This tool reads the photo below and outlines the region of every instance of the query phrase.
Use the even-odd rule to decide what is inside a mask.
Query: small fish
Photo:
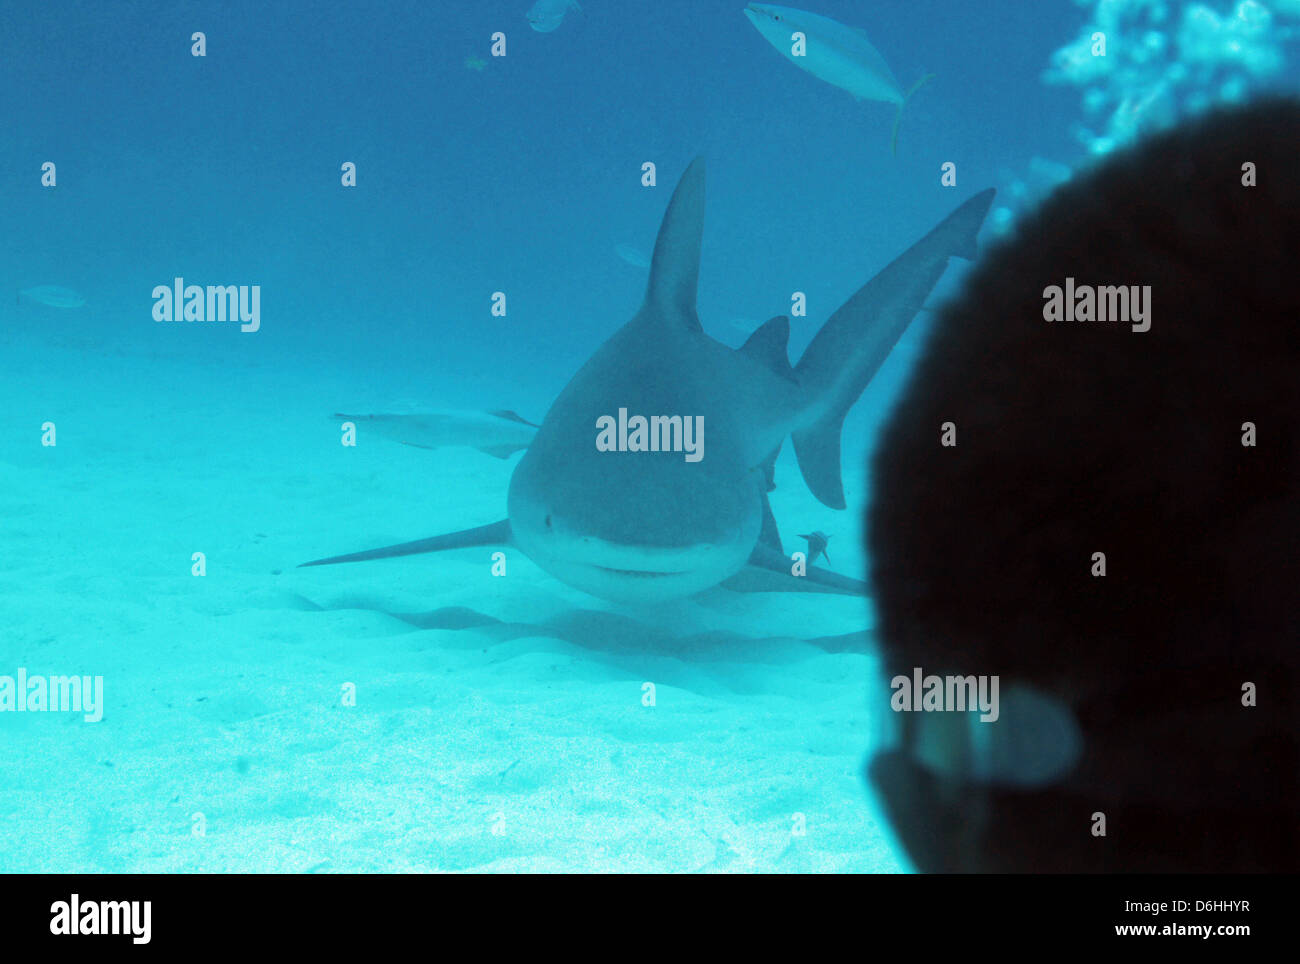
[[[832,564],[826,551],[828,543],[830,537],[820,531],[815,531],[808,534],[801,534],[800,538],[805,539],[808,543],[807,563],[812,566],[819,557],[825,557],[828,566]]]
[[[471,56],[464,57],[464,66],[468,69],[481,72],[486,68],[487,62],[479,57]]]
[[[619,243],[613,248],[618,257],[631,266],[641,269],[648,269],[650,265],[649,259],[640,251],[628,243]]]
[[[86,303],[85,298],[77,292],[64,287],[52,285],[41,285],[25,289],[19,292],[18,301],[58,308],[68,309],[83,307]]]
[[[896,153],[898,127],[903,108],[914,92],[934,76],[926,74],[905,92],[883,58],[860,29],[842,24],[832,19],[795,8],[755,3],[750,3],[743,12],[764,38],[793,63],[822,80],[849,92],[857,99],[880,101],[898,105],[891,135],[891,152]],[[793,52],[793,36],[797,32],[804,36],[804,49],[800,56]]]
[[[538,32],[551,32],[559,27],[570,9],[583,12],[576,0],[536,0],[526,15],[533,29]]]

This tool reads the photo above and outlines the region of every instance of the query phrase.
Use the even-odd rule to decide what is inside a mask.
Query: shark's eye
[[[547,529],[552,529],[552,519],[550,514],[545,516],[544,523]]]

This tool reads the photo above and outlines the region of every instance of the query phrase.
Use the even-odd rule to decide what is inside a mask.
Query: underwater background
[[[986,239],[1011,230],[1016,214],[1091,160],[1207,106],[1300,87],[1300,0],[1035,2],[1004,0],[817,0],[813,11],[865,30],[903,85],[936,74],[908,103],[891,157],[892,105],[863,102],[791,66],[745,20],[740,2],[586,0],[545,33],[529,25],[529,2],[9,3],[0,12],[0,562],[0,673],[103,676],[104,715],[0,711],[0,871],[907,871],[860,773],[885,726],[868,695],[876,669],[871,602],[841,596],[711,593],[639,610],[583,595],[511,552],[506,577],[493,577],[488,549],[296,571],[305,560],[499,520],[513,464],[464,447],[423,451],[369,436],[345,448],[334,413],[507,408],[538,422],[574,370],[639,307],[656,230],[675,179],[697,153],[710,165],[698,312],[707,332],[732,346],[807,291],[808,317],[792,318],[792,358],[843,300],[974,191],[999,188]],[[826,531],[835,572],[861,577],[867,454],[924,336],[924,311],[848,418],[843,439],[847,512],[825,508],[805,489],[788,446],[777,462],[773,508],[785,534]],[[261,327],[155,322],[151,291],[179,277],[198,285],[261,285]],[[951,295],[966,265],[954,261],[932,302]],[[944,162],[956,164],[956,189],[939,184]],[[657,165],[658,186],[641,185],[644,162]],[[508,294],[506,317],[491,314],[495,291]],[[1091,56],[1094,32],[1106,33],[1107,56]],[[343,163],[356,164],[356,187],[341,185]],[[191,55],[194,31],[206,35],[205,57]]]

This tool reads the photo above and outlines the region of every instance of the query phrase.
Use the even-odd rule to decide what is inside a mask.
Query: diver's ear
[[[908,751],[912,761],[939,776],[1004,788],[1039,789],[1061,781],[1072,771],[1083,753],[1084,739],[1071,708],[1058,699],[1021,682],[1011,683],[999,697],[997,677],[991,677],[992,697],[988,711],[918,713]]]

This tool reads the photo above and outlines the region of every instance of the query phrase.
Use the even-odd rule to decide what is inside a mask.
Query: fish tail
[[[924,75],[909,88],[904,94],[903,100],[899,103],[891,133],[891,154],[896,156],[897,136],[903,110],[910,99],[919,89],[935,77],[934,73]]]

